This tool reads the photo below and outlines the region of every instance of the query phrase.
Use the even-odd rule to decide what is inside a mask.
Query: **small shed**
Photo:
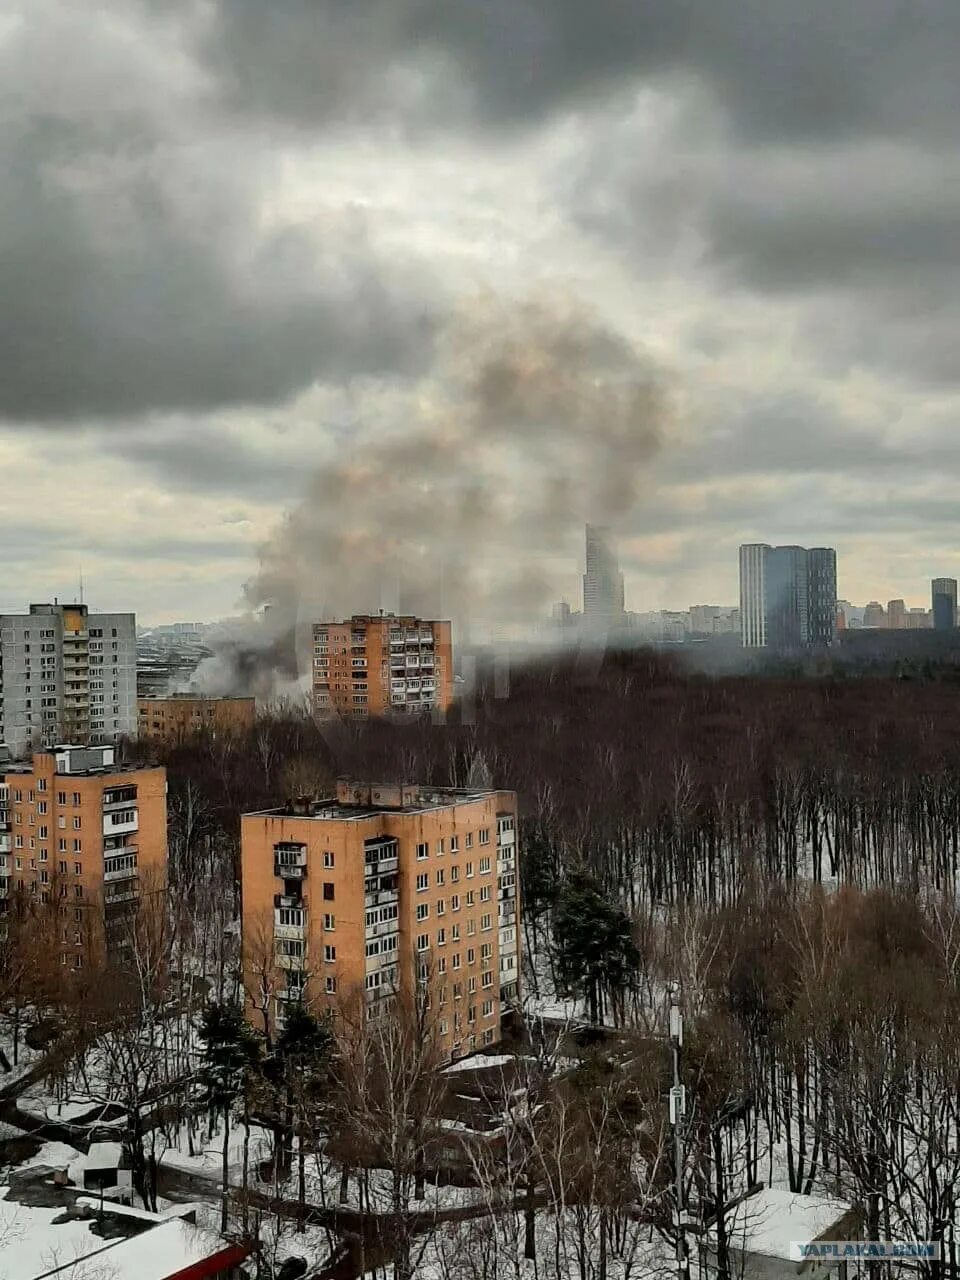
[[[843,1280],[846,1265],[838,1260],[804,1257],[803,1247],[821,1241],[846,1241],[859,1239],[861,1214],[849,1203],[835,1198],[802,1195],[785,1189],[765,1188],[741,1201],[729,1214],[728,1227],[731,1273],[745,1280],[782,1280],[786,1277],[819,1277],[831,1273]],[[704,1243],[708,1274],[716,1274],[716,1233],[711,1231]]]
[[[129,1160],[124,1153],[121,1143],[113,1141],[92,1142],[84,1161],[83,1174],[83,1186],[85,1190],[102,1190],[130,1183]]]

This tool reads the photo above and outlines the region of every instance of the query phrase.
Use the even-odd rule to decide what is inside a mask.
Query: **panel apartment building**
[[[137,728],[136,683],[136,627],[134,614],[90,614],[86,605],[53,604],[31,604],[27,614],[0,614],[0,741],[16,759],[27,756],[32,749],[61,743],[110,743],[123,736],[135,737]]]
[[[412,992],[418,983],[429,983],[440,1044],[454,1057],[498,1040],[502,1015],[519,997],[519,907],[516,863],[516,798],[514,792],[338,782],[334,797],[243,816],[241,830],[244,976],[247,995],[262,989],[263,974],[276,973],[267,992],[275,1025],[281,1025],[288,1002],[304,1000],[314,1007],[361,1000],[374,1017],[397,992]]]
[[[405,716],[448,711],[453,699],[453,678],[451,624],[445,621],[426,621],[410,615],[356,615],[341,622],[315,623],[313,630],[313,701],[316,715],[360,719],[372,716]]]
[[[123,946],[125,924],[145,893],[162,888],[166,881],[167,855],[166,820],[166,775],[164,769],[117,765],[113,747],[60,747],[34,754],[31,763],[9,766],[0,772],[0,898],[9,899],[21,890],[41,903],[60,900],[62,917],[61,962],[77,968],[92,940],[105,940],[108,951]]]

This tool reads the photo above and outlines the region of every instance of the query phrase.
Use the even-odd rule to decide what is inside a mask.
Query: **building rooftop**
[[[115,775],[139,772],[155,767],[150,765],[116,762],[114,746],[88,746],[72,745],[56,745],[47,750],[34,752],[32,760],[6,764],[0,758],[0,773],[6,776],[19,776],[30,775],[35,771],[37,758],[42,755],[55,756],[55,775],[60,776],[82,777]]]
[[[220,695],[200,693],[182,692],[183,693],[166,694],[150,693],[138,695],[138,702],[156,702],[161,703],[183,701],[192,701],[229,702],[229,701],[252,702],[256,699],[251,695]]]
[[[369,819],[385,813],[412,813],[437,811],[490,798],[500,793],[496,788],[450,788],[415,785],[363,783],[343,779],[338,781],[335,796],[320,798],[301,797],[285,805],[245,815],[307,818],[321,821]]]

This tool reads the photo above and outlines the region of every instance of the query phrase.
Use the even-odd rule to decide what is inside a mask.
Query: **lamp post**
[[[673,983],[670,988],[670,1014],[669,1031],[672,1049],[673,1071],[673,1085],[670,1091],[670,1118],[674,1133],[675,1160],[676,1230],[676,1259],[678,1280],[688,1280],[689,1268],[684,1221],[684,1197],[683,1180],[684,1164],[683,1141],[683,1123],[686,1110],[685,1087],[680,1080],[680,1054],[683,1038],[683,1025],[679,985]]]

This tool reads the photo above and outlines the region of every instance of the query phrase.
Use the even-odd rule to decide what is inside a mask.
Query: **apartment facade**
[[[319,716],[361,719],[373,716],[407,716],[448,711],[453,699],[453,669],[451,623],[444,621],[426,621],[411,615],[356,615],[341,622],[325,622],[314,624],[312,682],[314,711]]]
[[[158,696],[138,697],[138,737],[142,739],[174,742],[181,741],[202,732],[214,736],[226,736],[242,734],[253,728],[256,714],[256,700],[251,697],[205,697],[193,695]]]
[[[794,545],[744,544],[739,550],[741,643],[746,648],[768,648],[783,652],[832,646],[836,641],[837,619],[837,566],[835,549],[826,547],[808,548]]]
[[[114,742],[121,737],[137,735],[136,680],[136,627],[134,614],[90,614],[86,605],[31,604],[27,614],[0,614],[0,739],[16,759],[27,756],[31,750],[64,741],[93,744]]]
[[[498,1040],[502,1014],[519,1000],[519,897],[516,866],[516,798],[513,792],[364,784],[340,781],[334,797],[243,816],[241,827],[244,979],[250,1017],[265,1002],[276,1026],[291,1003],[303,999],[315,1007],[361,1004],[375,1018],[396,994],[428,986],[440,1044],[455,1057]]]
[[[125,925],[145,894],[164,887],[167,867],[166,770],[117,765],[113,747],[63,746],[34,754],[31,763],[11,766],[0,772],[0,898],[8,900],[23,892],[39,903],[59,903],[62,920],[61,963],[78,968],[93,938],[102,940],[109,952],[123,947]]]

